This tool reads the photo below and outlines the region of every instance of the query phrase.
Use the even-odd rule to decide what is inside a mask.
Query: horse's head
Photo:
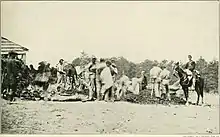
[[[177,62],[173,64],[173,75],[177,77],[178,73],[180,69],[179,62]]]

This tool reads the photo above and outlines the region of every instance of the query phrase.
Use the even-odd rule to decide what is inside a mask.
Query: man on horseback
[[[195,87],[195,80],[193,78],[196,76],[194,75],[199,75],[199,72],[197,71],[195,71],[196,64],[195,61],[192,60],[192,56],[190,55],[188,55],[188,58],[190,60],[186,63],[185,68],[185,72],[187,73],[189,81],[192,80],[194,80],[191,82],[193,82],[192,86]]]

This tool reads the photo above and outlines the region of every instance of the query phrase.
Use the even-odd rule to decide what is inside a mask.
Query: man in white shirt
[[[152,86],[151,97],[153,97],[153,93],[155,92],[155,96],[158,98],[160,98],[160,94],[161,96],[160,91],[160,80],[159,76],[162,70],[159,66],[159,65],[158,63],[154,63],[154,65],[152,69],[150,71],[150,77]]]
[[[112,87],[114,82],[113,79],[111,72],[110,65],[111,67],[111,63],[110,61],[106,61],[106,66],[108,66],[104,68],[100,75],[100,76],[102,83],[101,93],[102,95],[101,94],[102,98],[104,94],[104,97],[105,101],[109,101],[110,97],[109,99],[110,96],[108,95],[112,95]]]
[[[57,75],[58,81],[57,79],[57,84],[61,84],[60,85],[64,84],[65,80],[65,76],[64,65],[64,60],[62,59],[60,59],[58,64],[56,65],[57,71]]]
[[[165,94],[167,97],[169,101],[170,99],[169,86],[170,76],[170,72],[167,68],[167,65],[163,65],[162,68],[163,69],[161,73],[160,72],[160,76],[159,76],[161,80],[162,94]]]
[[[104,59],[101,58],[100,61],[101,62],[97,64],[96,80],[96,84],[97,94],[97,99],[95,100],[99,101],[100,99],[100,94],[102,86],[101,73],[104,69],[106,67],[107,67]]]
[[[117,100],[121,100],[120,99],[126,92],[129,86],[129,78],[126,76],[124,71],[122,72],[122,76],[119,80],[119,82],[116,92]]]

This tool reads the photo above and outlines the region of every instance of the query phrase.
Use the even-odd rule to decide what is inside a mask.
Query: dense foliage
[[[113,57],[110,59],[114,59],[118,69],[119,73],[118,77],[120,77],[121,76],[123,71],[129,78],[135,77],[139,77],[141,72],[141,71],[145,71],[148,81],[149,81],[149,74],[150,70],[153,66],[153,63],[156,62],[161,64],[166,63],[168,64],[168,68],[171,72],[172,75],[172,66],[174,62],[175,61],[162,60],[164,61],[159,62],[155,60],[154,61],[147,59],[140,63],[136,63],[136,64],[130,61],[123,57]],[[213,92],[217,93],[218,91],[218,69],[219,61],[215,59],[215,60],[208,62],[203,58],[201,56],[196,62],[196,70],[200,71],[202,77],[204,78],[205,82],[205,92]],[[88,63],[90,60],[90,58],[87,53],[83,52],[82,52],[80,57],[74,59],[72,63],[76,66],[80,65],[84,65]],[[173,84],[177,79],[176,77],[172,77],[170,85],[171,84]],[[183,62],[182,65],[184,65]]]

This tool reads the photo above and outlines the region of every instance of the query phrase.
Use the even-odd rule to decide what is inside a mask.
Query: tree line
[[[172,75],[173,71],[172,68],[174,61],[172,60],[163,60],[160,62],[159,62],[156,60],[151,60],[147,59],[140,63],[134,63],[130,61],[123,57],[114,57],[110,58],[105,58],[107,59],[111,59],[115,60],[115,64],[117,65],[118,71],[118,77],[120,77],[121,76],[123,71],[129,78],[138,77],[140,77],[141,71],[145,71],[145,74],[149,82],[150,78],[150,73],[149,75],[150,70],[155,62],[161,64],[165,63],[168,64],[168,69],[171,73]],[[203,78],[204,78],[205,82],[204,88],[205,92],[217,93],[218,91],[218,67],[219,61],[216,59],[213,60],[208,62],[201,56],[198,60],[194,60],[196,61],[196,70],[198,70]],[[72,62],[75,66],[79,66],[88,64],[90,62],[90,58],[88,54],[84,52],[82,52],[80,57],[77,58],[72,61]],[[170,83],[171,84],[172,84],[177,81],[177,78],[173,76],[172,77]],[[181,62],[180,63],[183,68],[185,64]]]

